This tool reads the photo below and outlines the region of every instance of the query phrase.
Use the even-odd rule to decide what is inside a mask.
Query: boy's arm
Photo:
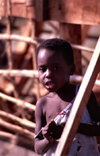
[[[94,124],[80,123],[79,127],[77,132],[88,136],[100,136],[100,125]]]
[[[43,102],[45,101],[43,101],[40,99],[39,99],[36,105],[35,115],[36,125],[35,130],[35,134],[37,134],[40,130],[41,128],[45,126],[46,122],[45,124],[45,119],[43,115],[42,108]],[[35,138],[35,143],[34,141],[35,145],[35,150],[38,154],[42,154],[46,153],[49,148],[50,148],[52,143],[50,142],[45,138]]]

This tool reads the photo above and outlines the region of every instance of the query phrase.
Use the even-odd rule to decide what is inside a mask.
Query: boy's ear
[[[72,64],[70,68],[70,75],[73,75],[75,71],[75,64]]]

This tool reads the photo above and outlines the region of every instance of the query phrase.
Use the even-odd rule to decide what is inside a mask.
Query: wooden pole
[[[64,39],[71,43],[79,44],[80,46],[81,42],[81,25],[74,24],[60,23],[60,38]],[[74,48],[73,50],[74,56],[75,70],[75,74],[81,75],[82,74],[82,70],[81,57],[82,57],[81,55],[81,51],[78,49]],[[77,35],[76,33],[77,31]]]
[[[7,34],[10,35],[11,31],[11,4],[10,0],[7,0]],[[7,50],[8,62],[8,66],[11,71],[12,68],[12,59],[11,46],[11,41],[9,40],[7,40],[7,48],[6,46]]]
[[[30,138],[32,139],[20,136],[17,135],[17,141],[18,143],[22,143],[26,145],[34,148],[34,138]],[[1,131],[0,132],[0,138],[2,138],[2,137],[10,140],[14,138],[15,135],[12,134],[7,132]]]
[[[2,98],[12,102],[16,104],[18,107],[27,108],[31,110],[35,111],[35,105],[29,103],[22,100],[17,99],[4,94],[0,92],[0,98]]]
[[[5,121],[0,118],[0,126],[1,126],[7,129],[12,131],[13,132],[17,133],[18,134],[22,134],[27,137],[29,138],[33,138],[34,140],[34,133],[30,131],[27,129],[21,127],[17,125],[12,124]]]
[[[23,126],[27,126],[26,127],[34,129],[35,127],[35,123],[32,122],[26,119],[23,119],[9,113],[7,113],[3,111],[0,110],[0,117],[5,117],[3,118],[9,119],[14,122],[17,123],[23,127]]]
[[[38,71],[36,70],[0,70],[0,75],[6,76],[9,75],[13,77],[17,76],[24,77],[34,78],[38,78]],[[75,75],[74,73],[74,75],[70,77],[70,81],[72,82],[81,83],[83,79],[83,76],[79,75]],[[95,85],[100,86],[100,80],[96,80],[95,83]]]
[[[78,93],[73,105],[72,109],[70,113],[70,115],[66,124],[62,135],[56,150],[55,155],[56,156],[64,156],[68,154],[70,147],[72,143],[72,141],[77,131],[82,115],[88,101],[93,86],[98,73],[100,69],[100,37],[99,39],[94,52],[89,65],[85,75],[84,77]]]
[[[24,77],[22,76],[26,77],[35,78],[33,77],[38,78],[38,71],[36,70],[18,70],[12,69],[14,70],[0,70],[0,75],[6,76],[9,75],[13,77],[16,76],[21,76]]]
[[[39,42],[41,42],[45,40],[43,39],[37,38],[23,37],[19,35],[11,34],[12,35],[4,34],[0,34],[0,40],[12,40],[26,42],[30,44],[38,45],[36,44]],[[91,53],[95,50],[92,48],[90,48],[83,46],[75,44],[71,44],[71,46],[75,49],[87,51],[87,52],[91,52]]]

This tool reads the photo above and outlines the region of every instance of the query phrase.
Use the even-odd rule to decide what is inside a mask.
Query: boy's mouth
[[[49,81],[50,82],[46,82],[46,87],[47,89],[51,89],[54,88],[55,84],[53,82]]]

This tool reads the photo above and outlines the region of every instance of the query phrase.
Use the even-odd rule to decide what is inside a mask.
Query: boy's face
[[[61,52],[58,51],[58,52],[51,51],[46,49],[41,49],[38,54],[37,61],[38,64],[39,78],[40,81],[47,90],[51,92],[56,92],[61,88],[67,83],[69,83],[70,70],[71,66],[68,65],[66,61],[63,57]]]

